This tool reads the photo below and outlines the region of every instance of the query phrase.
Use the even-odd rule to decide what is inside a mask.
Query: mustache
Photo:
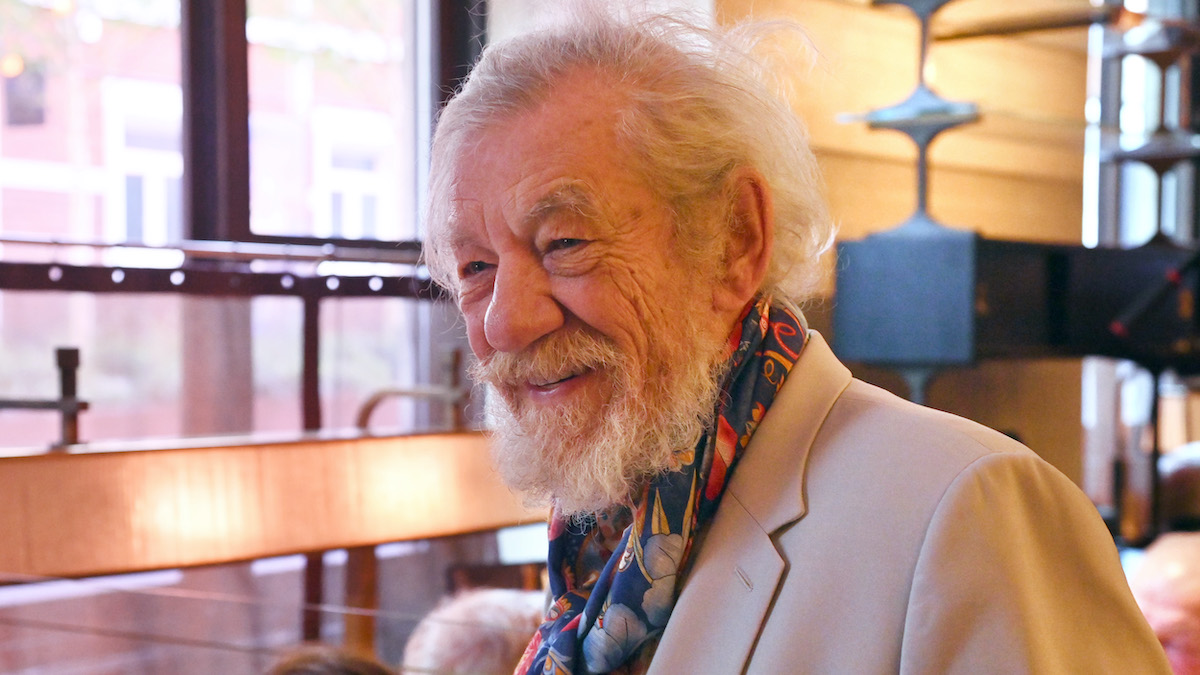
[[[579,330],[568,333],[547,335],[520,352],[494,352],[470,365],[468,369],[469,376],[477,382],[503,389],[524,385],[529,382],[553,382],[582,372],[618,366],[626,359],[614,343],[606,337],[586,330]]]

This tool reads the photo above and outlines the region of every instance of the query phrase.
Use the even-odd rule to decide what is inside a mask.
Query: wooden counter
[[[195,443],[193,447],[125,450],[74,449],[67,453],[0,458],[0,573],[42,576],[83,576],[228,562],[293,553],[463,533],[543,520],[544,513],[527,509],[502,485],[490,465],[485,438],[478,433],[390,437],[309,438],[279,442],[227,439]]]

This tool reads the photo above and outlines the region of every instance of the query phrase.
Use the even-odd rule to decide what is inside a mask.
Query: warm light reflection
[[[25,63],[23,57],[15,53],[9,53],[0,58],[0,75],[9,78],[13,78],[21,74],[25,68]]]
[[[521,507],[520,500],[503,486],[491,468],[485,438],[477,434],[442,434],[438,435],[152,450],[17,458],[17,463],[0,467],[0,531],[17,531],[17,550],[0,545],[0,567],[7,572],[45,576],[82,575],[210,564],[392,541],[413,540],[543,521],[545,513]],[[14,485],[27,491],[28,511],[14,516]]]
[[[237,462],[223,463],[218,456],[202,465],[191,462],[176,464],[165,456],[163,465],[143,473],[141,484],[136,493],[141,503],[133,523],[135,536],[159,543],[159,554],[173,552],[185,559],[200,559],[220,556],[227,551],[240,551],[255,535],[259,516],[251,501],[256,492],[254,483]]]
[[[443,535],[448,532],[507,526],[519,521],[536,522],[542,518],[540,511],[523,508],[518,497],[504,486],[492,466],[485,438],[476,433],[431,435],[389,440],[377,439],[363,446],[355,457],[355,471],[345,474],[345,489],[358,496],[364,537],[384,540],[397,531],[407,531],[414,537]]]
[[[1148,9],[1148,4],[1147,0],[1125,0],[1124,5],[1125,10],[1135,13],[1145,13]]]
[[[486,454],[486,449],[474,438],[460,439],[448,436],[406,439],[408,446],[402,451],[389,450],[381,445],[358,455],[358,471],[347,474],[347,478],[358,485],[347,485],[347,489],[356,489],[360,496],[363,513],[379,519],[378,524],[385,527],[391,522],[403,522],[413,526],[436,521],[436,511],[446,510],[460,501],[454,474],[463,451],[475,451]],[[437,446],[432,452],[423,450],[420,446],[426,444]],[[461,447],[460,442],[468,447]]]

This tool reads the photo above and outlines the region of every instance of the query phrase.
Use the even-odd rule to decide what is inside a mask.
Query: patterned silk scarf
[[[655,478],[644,491],[634,513],[628,507],[617,507],[582,525],[553,514],[550,526],[548,564],[553,602],[516,670],[516,674],[635,673],[645,672],[672,611],[696,533],[712,518],[734,466],[805,344],[807,333],[803,320],[784,307],[774,306],[768,297],[758,297],[747,306],[727,345],[728,373],[723,384],[715,425],[683,459],[683,468]]]

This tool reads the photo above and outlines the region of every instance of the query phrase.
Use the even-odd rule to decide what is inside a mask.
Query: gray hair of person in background
[[[422,619],[406,643],[401,672],[410,674],[427,673],[486,675],[511,675],[542,619],[546,601],[545,594],[539,591],[488,588],[464,591],[444,601]]]

